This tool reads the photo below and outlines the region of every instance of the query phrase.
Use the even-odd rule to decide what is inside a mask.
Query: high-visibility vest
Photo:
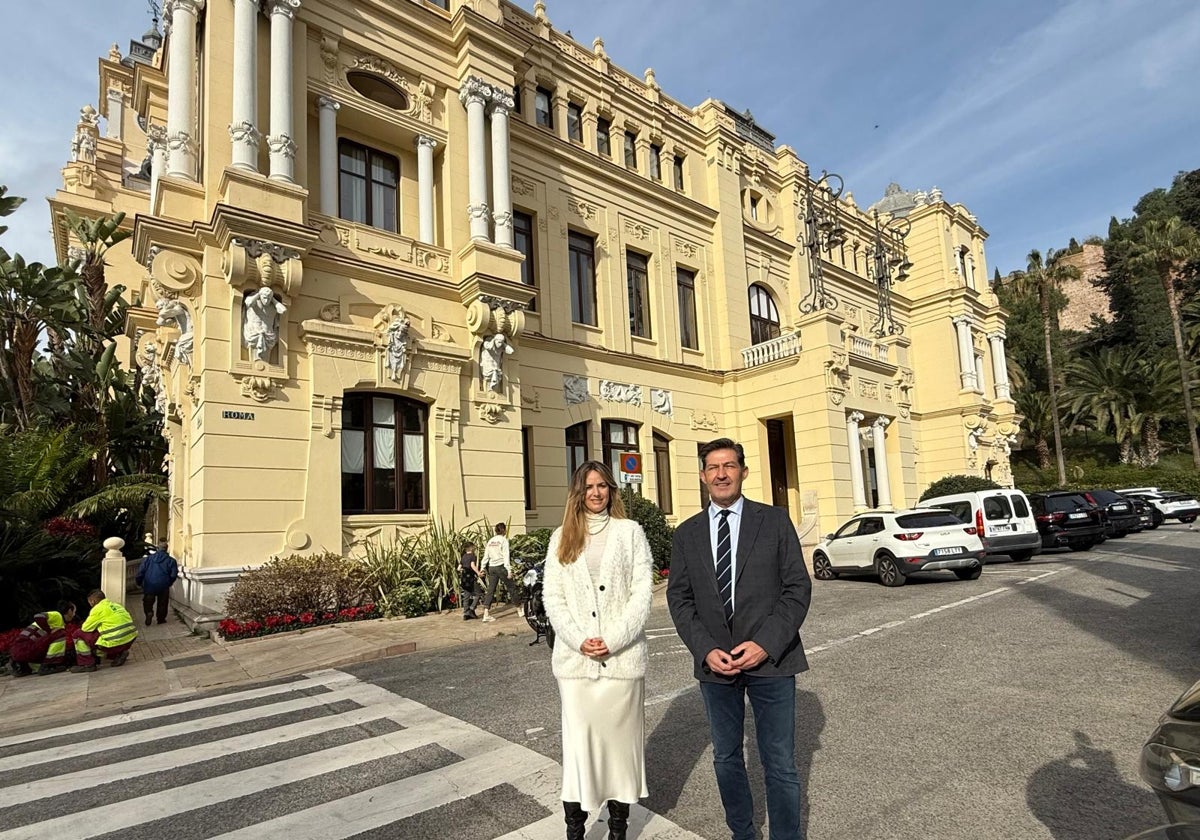
[[[81,628],[84,632],[99,631],[100,635],[96,643],[100,647],[114,647],[131,642],[137,637],[136,626],[129,612],[121,605],[105,599],[92,606],[88,616]]]

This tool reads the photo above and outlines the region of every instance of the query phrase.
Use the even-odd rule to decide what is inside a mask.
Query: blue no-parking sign
[[[626,452],[620,454],[620,473],[619,480],[624,483],[641,483],[643,480],[641,455],[637,453]]]

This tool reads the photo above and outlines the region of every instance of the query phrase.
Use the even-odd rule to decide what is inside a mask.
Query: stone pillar
[[[885,440],[885,430],[891,420],[884,416],[879,416],[872,424],[872,439],[875,458],[876,478],[878,497],[878,507],[887,509],[893,507],[890,495],[890,479]]]
[[[106,93],[107,105],[107,111],[106,138],[121,140],[123,131],[123,116],[124,94],[120,89],[109,88]]]
[[[434,150],[438,142],[432,138],[422,135],[417,138],[418,179],[419,203],[419,241],[429,244],[434,244],[435,233],[434,204]]]
[[[862,413],[856,411],[849,414],[847,418],[847,434],[848,450],[851,472],[853,505],[855,514],[867,508],[866,502],[864,478],[862,463],[859,424],[865,418]]]
[[[495,209],[494,216],[494,241],[499,245],[511,248],[514,241],[511,190],[508,114],[516,102],[510,93],[497,89],[493,92],[492,125],[492,192]]]
[[[171,28],[169,37],[167,142],[169,150],[168,175],[195,180],[198,151],[195,135],[196,119],[196,45],[198,18],[205,5],[205,0],[173,0],[169,3]]]
[[[126,605],[126,591],[127,587],[126,572],[126,559],[122,552],[125,542],[122,538],[111,537],[103,541],[103,546],[106,550],[102,563],[100,587],[104,592],[108,600],[122,605]]]
[[[337,217],[339,209],[338,149],[336,119],[340,104],[327,96],[320,96],[317,100],[319,123],[319,164],[320,212],[328,216]]]
[[[168,163],[168,148],[165,129],[160,125],[151,125],[147,131],[147,152],[151,160],[150,181],[151,206],[153,206],[160,178],[165,173]]]
[[[1011,396],[1007,370],[1005,350],[1005,334],[1001,332],[994,332],[987,336],[991,348],[993,373],[995,381],[995,399],[1000,400],[1010,400]]]
[[[974,356],[971,337],[971,319],[966,315],[955,317],[952,322],[956,330],[960,368],[961,389],[973,389],[977,387],[976,374],[974,363]]]
[[[486,138],[485,107],[492,94],[492,87],[476,77],[469,77],[460,89],[460,99],[466,108],[468,117],[469,199],[468,209],[470,225],[470,235],[473,240],[488,240],[487,170],[485,142]]]
[[[294,182],[294,162],[296,150],[293,124],[293,23],[295,12],[302,0],[269,0],[271,27],[270,107],[270,134],[267,139],[270,156],[269,178],[289,182]]]
[[[261,0],[234,0],[232,119],[229,130],[232,146],[232,166],[239,169],[257,172],[260,135],[257,125],[257,18]]]

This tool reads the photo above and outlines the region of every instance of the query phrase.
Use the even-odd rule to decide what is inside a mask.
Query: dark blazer
[[[731,626],[727,626],[715,572],[707,508],[684,522],[675,530],[667,594],[668,605],[678,633],[695,658],[695,677],[701,681],[727,683],[732,679],[712,672],[703,660],[714,647],[727,651],[749,639],[764,648],[769,658],[750,673],[759,676],[791,676],[808,669],[799,630],[808,612],[811,595],[811,581],[796,532],[785,509],[745,500],[738,540],[735,586],[735,611]]]

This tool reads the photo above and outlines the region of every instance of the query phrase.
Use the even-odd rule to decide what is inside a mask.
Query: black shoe
[[[161,619],[156,623],[160,624],[164,624],[167,623],[167,619]]]
[[[607,803],[609,816],[608,823],[608,840],[626,840],[626,835],[630,810],[630,804],[611,800]]]
[[[57,665],[53,666],[42,666],[37,673],[40,676],[45,676],[65,672],[68,668],[64,665]]]
[[[149,627],[152,623],[153,617],[148,615],[145,619],[145,625]]]
[[[120,652],[111,662],[111,667],[119,667],[125,664],[129,655],[129,650],[127,649]]]
[[[566,827],[566,840],[584,840],[588,813],[582,810],[580,802],[563,802]]]
[[[76,665],[70,668],[71,673],[96,672],[96,664],[90,665]]]

